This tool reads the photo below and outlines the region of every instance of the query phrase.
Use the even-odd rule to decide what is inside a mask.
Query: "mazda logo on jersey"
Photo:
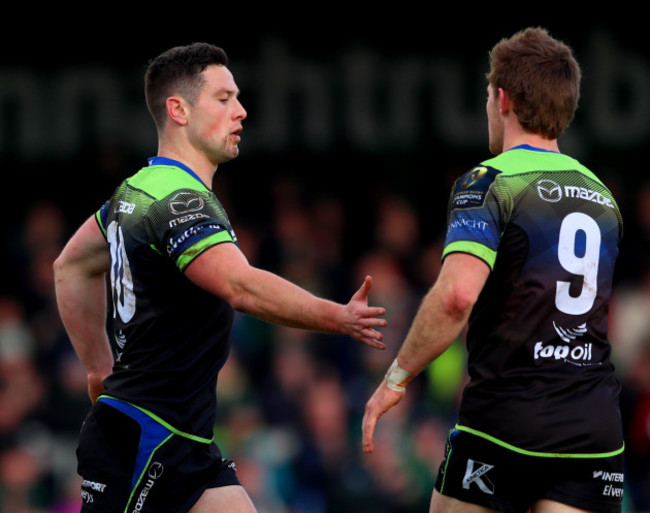
[[[193,212],[196,212],[202,209],[204,205],[203,199],[195,193],[185,191],[187,192],[180,192],[173,197],[169,202],[169,208],[172,213],[176,215],[181,215]]]
[[[562,198],[562,190],[559,184],[551,180],[541,180],[537,182],[537,189],[539,197],[543,200],[549,202],[559,202]]]

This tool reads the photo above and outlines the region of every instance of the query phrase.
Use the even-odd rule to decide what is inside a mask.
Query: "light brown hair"
[[[542,28],[528,28],[502,40],[493,47],[490,53],[490,71],[487,78],[492,87],[505,89],[513,104],[513,108],[522,127],[529,132],[539,134],[548,139],[557,139],[573,119],[580,95],[581,70],[573,54],[572,49],[562,42],[550,36],[547,30]]]

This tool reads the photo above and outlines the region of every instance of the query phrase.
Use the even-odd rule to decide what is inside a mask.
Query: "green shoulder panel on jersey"
[[[142,190],[156,199],[161,199],[178,189],[189,189],[209,191],[209,189],[201,182],[180,168],[174,166],[164,165],[154,165],[143,168],[131,177],[127,179],[127,183],[132,187]]]
[[[566,171],[570,170],[579,171],[598,183],[602,184],[599,178],[592,172],[578,161],[564,154],[548,151],[544,151],[522,148],[515,148],[483,162],[482,165],[494,167],[505,174],[512,174],[523,173],[533,171]]]
[[[516,193],[529,185],[526,176],[530,173],[555,173],[578,172],[592,182],[598,193],[602,195],[601,199],[610,203],[614,208],[618,217],[622,237],[622,230],[623,222],[620,211],[615,199],[607,187],[597,175],[574,158],[564,154],[550,151],[543,151],[521,147],[509,150],[497,156],[482,162],[481,165],[493,167],[501,172],[499,178],[506,178],[510,183],[509,188],[501,188],[502,191],[508,189]]]

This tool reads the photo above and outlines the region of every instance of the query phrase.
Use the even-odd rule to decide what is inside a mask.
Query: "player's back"
[[[461,414],[462,424],[526,450],[559,453],[598,453],[619,449],[622,444],[617,409],[619,385],[614,376],[607,333],[608,306],[622,225],[620,213],[612,195],[597,177],[574,159],[561,154],[523,147],[512,150],[486,162],[458,182],[452,197],[451,240],[458,246],[464,238],[484,247],[493,269],[470,318],[467,339],[471,382],[465,391]],[[454,203],[462,200],[463,196],[476,204],[454,209]],[[480,233],[463,237],[462,231]]]

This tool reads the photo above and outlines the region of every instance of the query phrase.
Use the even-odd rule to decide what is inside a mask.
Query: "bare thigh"
[[[434,490],[431,501],[430,509],[430,513],[498,513],[497,510],[487,508],[462,501],[443,495]],[[543,499],[534,503],[531,509],[531,513],[592,513],[591,511],[571,506],[551,500]]]
[[[440,494],[437,490],[434,490],[432,495],[429,513],[498,513],[496,510],[473,504]]]
[[[192,508],[189,513],[218,513],[222,512],[235,513],[256,513],[256,510],[250,498],[245,490],[242,486],[236,485],[207,489]]]
[[[587,510],[568,505],[550,500],[545,499],[538,501],[533,505],[530,513],[590,513],[592,510]]]

